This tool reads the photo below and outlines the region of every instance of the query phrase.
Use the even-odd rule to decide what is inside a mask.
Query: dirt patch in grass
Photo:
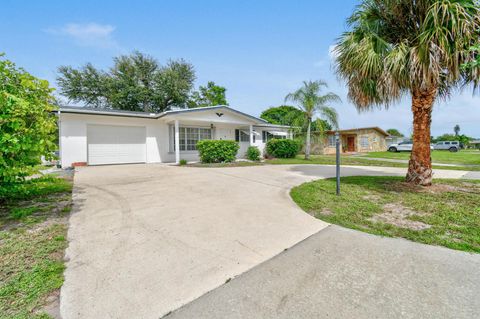
[[[382,198],[378,195],[372,194],[368,194],[370,195],[364,195],[362,198],[366,200],[373,201],[377,201],[381,199]]]
[[[405,228],[413,230],[422,230],[430,228],[432,226],[419,221],[410,220],[409,217],[415,216],[419,216],[420,214],[398,203],[391,203],[389,204],[385,204],[383,207],[384,212],[380,214],[376,215],[369,219],[374,222],[381,222],[396,226],[397,227]]]
[[[320,213],[320,214],[330,216],[328,215],[333,215],[333,212],[329,209],[328,208],[324,208]],[[311,215],[316,215],[313,213],[311,213]]]
[[[457,183],[454,184],[436,183],[428,187],[419,186],[410,184],[405,182],[389,182],[385,184],[385,189],[391,191],[399,193],[406,192],[414,192],[423,193],[438,194],[448,192],[457,192],[476,193],[480,194],[480,187],[478,184],[465,182]]]
[[[463,183],[463,185],[457,185],[439,184],[435,184],[429,187],[423,187],[420,191],[431,193],[435,193],[456,192],[463,192],[476,194],[480,194],[480,187],[477,187],[475,184]]]
[[[45,223],[49,224],[55,221],[59,221],[70,212],[72,205],[72,199],[64,200],[60,197],[58,201],[52,201],[47,203],[31,201],[26,202],[26,201],[4,207],[0,211],[0,215],[4,217],[0,225],[0,231],[2,231],[22,227],[28,224],[32,225],[31,231]]]

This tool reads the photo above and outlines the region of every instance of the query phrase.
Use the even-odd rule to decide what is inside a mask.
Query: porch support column
[[[254,144],[253,139],[253,125],[250,125],[249,128],[250,145],[253,145]]]
[[[177,120],[175,120],[175,124],[174,128],[175,132],[175,161],[178,165],[180,163],[180,159],[179,136],[179,121]]]

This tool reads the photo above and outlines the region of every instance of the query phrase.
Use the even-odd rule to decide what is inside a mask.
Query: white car
[[[411,141],[403,141],[403,142],[396,144],[392,144],[388,147],[388,151],[391,152],[397,152],[406,151],[411,152],[413,147],[413,142]],[[429,149],[434,150],[434,148],[431,144]]]
[[[458,141],[439,141],[434,145],[435,150],[448,150],[451,152],[458,152],[461,148],[461,143]]]

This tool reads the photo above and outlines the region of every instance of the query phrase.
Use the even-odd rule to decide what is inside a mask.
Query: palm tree
[[[454,130],[455,136],[459,137],[458,136],[460,131],[460,127],[457,123],[454,127]]]
[[[339,38],[335,50],[337,74],[347,82],[349,89],[349,97],[356,106],[359,111],[385,106],[387,108],[408,94],[411,95],[413,118],[413,146],[406,178],[408,182],[421,185],[431,185],[432,176],[430,146],[430,129],[432,108],[436,98],[446,98],[456,89],[471,83],[476,87],[480,76],[480,70],[462,67],[473,60],[475,55],[469,48],[479,41],[480,19],[479,7],[476,0],[363,0],[348,21],[350,29]]]
[[[304,114],[307,125],[307,129],[305,151],[305,159],[309,159],[310,155],[311,141],[311,129],[312,119],[318,111],[324,119],[335,129],[338,129],[338,115],[335,109],[326,105],[332,102],[337,102],[341,101],[339,97],[336,94],[329,92],[324,95],[320,95],[321,90],[328,87],[326,82],[320,80],[318,81],[304,81],[302,87],[296,91],[287,95],[284,101],[291,101],[298,104],[298,107]]]

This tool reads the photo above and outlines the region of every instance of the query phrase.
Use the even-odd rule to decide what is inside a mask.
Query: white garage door
[[[146,162],[146,127],[125,126],[91,125],[88,125],[87,130],[88,156],[88,165],[136,163],[142,163]]]

